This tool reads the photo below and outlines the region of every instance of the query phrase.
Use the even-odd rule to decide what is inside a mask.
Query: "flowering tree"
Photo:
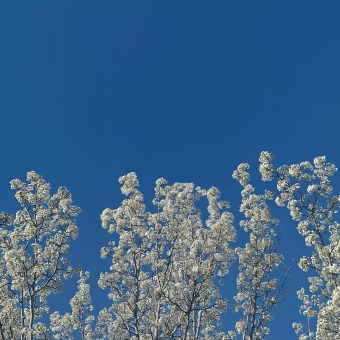
[[[299,222],[297,227],[298,231],[305,239],[306,245],[312,248],[314,252],[309,256],[304,256],[300,259],[299,266],[306,273],[309,269],[313,274],[307,279],[310,283],[308,294],[303,287],[297,293],[302,303],[300,311],[307,319],[307,325],[295,322],[293,325],[300,340],[313,339],[340,339],[340,224],[334,220],[334,214],[338,212],[340,197],[332,195],[329,177],[333,175],[337,169],[333,164],[326,163],[326,158],[323,156],[314,158],[314,165],[306,161],[299,164],[276,167],[273,163],[273,156],[267,152],[262,152],[260,158],[260,171],[264,181],[277,180],[277,192],[267,192],[267,196],[272,198],[276,195],[275,201],[278,206],[286,206],[290,212],[292,219]],[[316,328],[314,332],[310,321],[316,317]]]
[[[49,330],[45,324],[37,321],[44,313],[49,311],[46,298],[52,293],[60,292],[62,287],[62,278],[69,278],[74,271],[70,266],[68,260],[63,256],[68,252],[70,238],[75,238],[78,232],[73,218],[78,215],[80,209],[72,205],[72,197],[65,187],[59,188],[56,194],[49,196],[50,186],[41,176],[32,171],[27,174],[27,184],[17,179],[11,181],[11,188],[16,190],[15,197],[23,208],[16,213],[12,230],[10,229],[11,219],[7,213],[0,213],[0,219],[2,226],[0,230],[0,336],[1,340],[14,339],[49,339]]]
[[[153,202],[157,209],[155,213],[145,212],[142,195],[138,189],[138,181],[134,172],[120,178],[122,185],[122,193],[128,197],[118,209],[105,209],[102,215],[103,227],[109,228],[109,232],[116,232],[120,235],[119,244],[115,247],[113,243],[108,247],[102,249],[102,257],[111,256],[113,264],[111,268],[112,272],[102,274],[99,281],[100,287],[110,289],[110,298],[114,301],[108,312],[113,313],[110,322],[111,328],[105,327],[105,335],[112,339],[185,339],[218,338],[222,336],[218,322],[226,306],[226,302],[221,296],[213,280],[217,276],[224,276],[228,271],[233,255],[229,242],[234,240],[235,231],[232,225],[233,215],[224,209],[228,206],[227,202],[219,201],[219,191],[215,188],[206,191],[191,184],[176,183],[171,186],[165,186],[167,182],[162,178],[157,181],[155,190],[156,196]],[[209,216],[205,226],[200,218],[201,213],[195,206],[195,202],[203,195],[207,195]]]
[[[100,310],[96,319],[92,314],[93,308],[90,293],[90,286],[86,282],[91,273],[72,269],[64,255],[68,250],[70,237],[76,238],[78,232],[74,219],[81,210],[73,205],[70,193],[62,186],[54,196],[49,195],[50,185],[34,172],[28,172],[27,183],[16,180],[11,181],[11,185],[22,208],[16,215],[12,226],[10,214],[0,213],[0,246],[1,250],[0,269],[0,339],[72,339],[76,330],[84,340],[105,339],[123,340],[222,339],[263,339],[268,333],[272,307],[280,304],[284,299],[288,277],[287,271],[281,281],[274,277],[274,272],[284,259],[277,251],[280,233],[276,230],[277,220],[271,217],[267,201],[275,194],[256,195],[249,181],[248,164],[241,164],[233,174],[243,187],[240,211],[246,215],[240,225],[249,235],[249,242],[244,247],[232,248],[236,233],[228,202],[220,200],[220,191],[215,187],[205,190],[191,183],[176,183],[169,186],[163,177],[156,181],[153,212],[147,212],[136,174],[130,173],[119,178],[122,193],[127,197],[117,209],[104,209],[101,216],[102,226],[119,237],[117,245],[112,241],[100,250],[102,258],[111,257],[112,264],[107,272],[101,273],[98,283],[101,288],[110,290],[108,296],[112,301],[111,307]],[[234,306],[228,308],[242,315],[235,328],[227,334],[222,332],[222,317],[227,310],[227,302],[220,294],[221,279],[227,274],[234,259],[239,261],[239,272]],[[50,325],[36,321],[49,311],[47,298],[50,293],[61,292],[63,278],[69,278],[75,271],[79,275],[78,290],[70,302],[72,312],[61,315],[56,311],[50,314]],[[198,201],[204,197],[208,200],[205,220],[198,206],[203,206],[203,202]]]
[[[238,294],[234,298],[235,302],[234,311],[240,311],[242,316],[241,320],[236,323],[236,332],[242,334],[242,339],[246,340],[255,339],[263,339],[269,332],[268,322],[272,319],[271,312],[272,307],[281,304],[285,298],[286,284],[289,279],[289,268],[286,269],[281,282],[272,275],[278,266],[283,263],[283,256],[277,253],[280,235],[276,229],[278,222],[277,218],[272,220],[265,196],[253,194],[254,188],[249,182],[250,176],[246,170],[250,167],[247,163],[241,163],[233,173],[233,178],[239,181],[243,188],[241,193],[242,197],[242,203],[239,210],[244,213],[246,219],[241,221],[240,225],[246,232],[250,232],[250,242],[246,244],[244,248],[236,248],[235,251],[240,263],[237,281]],[[235,338],[236,334],[232,334],[231,338]]]

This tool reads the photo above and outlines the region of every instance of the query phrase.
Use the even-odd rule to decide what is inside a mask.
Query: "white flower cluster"
[[[260,162],[259,170],[262,176],[262,180],[264,181],[268,181],[272,180],[272,174],[271,163],[274,158],[269,152],[265,151],[264,151],[262,152],[261,152],[259,160]]]

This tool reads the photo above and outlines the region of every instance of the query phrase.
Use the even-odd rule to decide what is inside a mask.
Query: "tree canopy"
[[[293,326],[299,339],[339,339],[340,320],[339,277],[340,272],[339,225],[334,218],[340,202],[340,197],[331,193],[330,178],[337,169],[333,164],[326,163],[326,157],[316,157],[313,164],[305,161],[298,164],[275,166],[273,154],[261,152],[259,169],[263,181],[275,181],[277,187],[258,195],[250,182],[249,164],[241,163],[231,176],[240,183],[242,200],[240,211],[245,215],[239,226],[250,236],[246,244],[233,247],[237,232],[229,203],[220,199],[221,193],[216,187],[204,189],[191,183],[178,183],[170,184],[163,178],[156,180],[155,195],[150,209],[146,207],[136,174],[132,172],[119,178],[124,199],[118,208],[105,208],[101,215],[102,227],[119,236],[117,244],[112,241],[100,250],[102,258],[111,257],[112,263],[106,272],[101,273],[98,282],[99,287],[108,290],[111,307],[100,310],[94,317],[88,279],[91,273],[78,267],[73,269],[67,256],[70,238],[76,239],[79,231],[75,220],[81,209],[73,205],[71,193],[64,187],[60,187],[55,194],[50,194],[51,186],[38,174],[33,171],[27,173],[26,182],[15,178],[10,184],[21,207],[14,216],[3,211],[0,215],[0,339],[73,339],[77,331],[82,339],[153,340],[183,339],[262,340],[269,334],[273,308],[284,302],[289,278],[289,270],[279,249],[281,232],[279,221],[271,216],[270,204],[287,207],[307,245],[314,250],[311,256],[303,256],[298,263],[302,271],[311,273],[308,288],[302,287],[297,293],[301,303],[300,311],[306,318],[306,323],[294,322]],[[57,311],[50,313],[48,298],[51,293],[61,293],[64,281],[73,275],[78,275],[78,289],[70,303],[72,312],[62,315]],[[228,303],[220,292],[232,263],[238,263],[237,290],[234,300]],[[223,316],[228,312],[238,313],[240,319],[226,332],[222,331]],[[42,318],[45,314],[50,316],[50,323],[43,322]],[[207,211],[203,213],[200,208],[204,205]]]

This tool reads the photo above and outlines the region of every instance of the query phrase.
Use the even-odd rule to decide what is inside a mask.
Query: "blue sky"
[[[206,188],[216,186],[221,190],[223,199],[230,201],[236,218],[235,227],[239,219],[240,185],[230,176],[240,162],[250,162],[255,186],[260,193],[264,188],[257,170],[259,153],[263,150],[273,152],[279,165],[309,160],[319,155],[326,155],[329,161],[340,166],[339,145],[340,73],[340,3],[336,1],[174,1],[36,1],[9,1],[0,3],[0,101],[1,143],[0,210],[15,212],[18,208],[8,182],[14,178],[24,179],[27,171],[36,170],[56,189],[63,184],[72,192],[74,201],[83,211],[77,220],[80,232],[79,238],[72,243],[70,257],[74,266],[80,265],[91,272],[91,288],[96,311],[104,306],[107,292],[98,289],[97,282],[100,271],[108,270],[109,264],[100,259],[99,251],[112,237],[101,226],[99,216],[103,209],[117,207],[123,198],[119,189],[118,177],[132,171],[137,172],[147,204],[151,203],[155,179],[163,176],[170,182],[192,182]],[[303,242],[286,210],[274,208],[283,230],[282,249],[288,264],[295,257],[287,301],[276,311],[269,338],[287,339],[296,337],[290,325],[299,318],[295,290],[307,282],[307,277],[301,274],[296,264],[303,251]],[[51,300],[63,310],[68,310],[68,302],[75,290],[74,280],[66,283],[65,292]],[[224,293],[230,299],[234,294],[235,277],[229,276]],[[225,318],[226,329],[233,329],[232,316]],[[334,180],[335,193],[340,192],[338,173]]]

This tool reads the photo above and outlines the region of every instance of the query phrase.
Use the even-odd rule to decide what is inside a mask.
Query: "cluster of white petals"
[[[261,152],[259,160],[260,162],[259,170],[262,176],[262,180],[264,181],[268,181],[272,180],[272,174],[271,163],[274,158],[273,155],[266,151],[262,151],[264,152]]]

